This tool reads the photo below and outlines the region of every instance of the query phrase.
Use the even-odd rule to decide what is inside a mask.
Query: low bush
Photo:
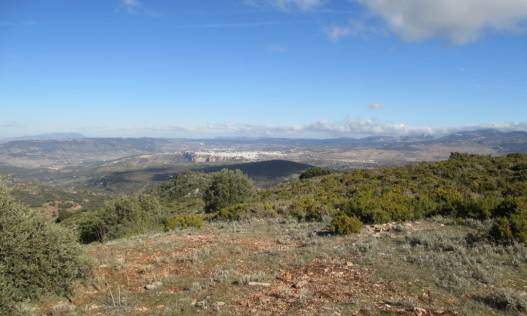
[[[470,218],[480,220],[486,220],[492,216],[492,211],[496,205],[496,201],[488,197],[486,199],[476,198],[467,198],[463,200],[455,202],[456,216],[460,218]]]
[[[293,202],[288,208],[288,214],[295,218],[299,221],[314,222],[321,222],[324,216],[329,214],[326,205],[310,197],[308,198],[304,198]]]
[[[518,292],[510,289],[498,289],[484,297],[480,300],[487,305],[501,311],[512,312],[527,313],[527,294]]]
[[[493,210],[493,215],[498,217],[489,232],[489,236],[495,240],[501,242],[509,242],[516,240],[523,242],[527,242],[527,204],[523,198],[508,197]]]
[[[501,242],[512,242],[513,240],[517,240],[523,242],[527,242],[527,213],[513,214],[510,218],[503,217],[496,220],[494,224],[491,228],[489,232],[489,236],[495,240]]]
[[[242,219],[246,215],[247,211],[246,206],[242,204],[232,206],[223,208],[219,210],[215,217],[215,219],[230,221],[238,221]]]
[[[329,231],[334,234],[341,235],[346,235],[354,233],[359,233],[363,226],[362,222],[357,218],[353,216],[349,216],[344,213],[338,213],[332,220],[329,227]]]
[[[105,239],[109,229],[103,219],[95,214],[90,214],[83,219],[79,224],[77,228],[78,233],[80,242],[86,244],[93,242],[103,242]]]
[[[160,228],[163,214],[159,202],[155,197],[148,195],[140,195],[133,197],[122,197],[109,202],[101,209],[84,218],[78,225],[78,229],[81,242],[86,243],[97,241],[102,242],[109,239],[114,239],[148,232]]]
[[[187,215],[179,215],[166,218],[162,221],[166,232],[167,231],[178,229],[182,229],[193,228],[201,229],[204,224],[204,218],[202,215],[192,214]]]
[[[278,216],[277,209],[275,206],[269,203],[264,203],[260,202],[258,203],[243,203],[230,206],[221,209],[212,216],[212,219],[216,220],[231,221],[236,221],[249,220],[252,218],[273,218]]]

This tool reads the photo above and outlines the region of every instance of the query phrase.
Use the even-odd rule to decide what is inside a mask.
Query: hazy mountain
[[[46,134],[42,134],[27,136],[0,139],[0,142],[20,141],[31,140],[71,140],[87,138],[85,136],[79,133],[48,133]]]

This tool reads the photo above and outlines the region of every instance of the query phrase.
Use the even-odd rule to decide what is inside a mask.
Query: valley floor
[[[324,236],[324,223],[299,223],[295,221],[255,220],[249,223],[213,223],[200,230],[190,230],[148,235],[87,246],[87,252],[95,264],[94,278],[78,288],[71,302],[49,298],[45,299],[32,311],[36,314],[62,315],[341,315],[500,315],[504,313],[521,314],[527,300],[523,295],[527,289],[527,251],[524,245],[497,246],[472,238],[465,238],[470,233],[477,234],[479,222],[468,226],[442,220],[365,227],[361,234],[340,237]]]

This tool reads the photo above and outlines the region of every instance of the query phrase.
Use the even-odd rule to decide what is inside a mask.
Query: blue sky
[[[498,126],[505,129],[527,129],[527,0],[304,0],[98,0],[82,1],[60,0],[0,0],[0,138],[51,132],[78,132],[93,136],[161,136],[166,137],[253,136],[325,137],[443,131],[451,128]]]

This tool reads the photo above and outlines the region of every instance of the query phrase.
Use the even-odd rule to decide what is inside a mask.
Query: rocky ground
[[[482,246],[477,251],[462,248],[455,241],[469,232],[477,232],[477,227],[472,228],[442,221],[383,225],[366,227],[361,234],[343,237],[324,236],[324,223],[297,223],[292,221],[261,220],[248,223],[217,223],[208,225],[204,229],[155,234],[88,246],[86,250],[94,263],[95,269],[93,279],[79,287],[71,301],[48,297],[32,310],[37,315],[263,315],[497,315],[504,313],[519,314],[527,311],[522,309],[527,288],[527,252],[524,246],[514,245],[511,249]],[[506,288],[512,296],[504,307],[491,300],[498,288]],[[459,264],[454,272],[448,260],[456,261],[458,249],[466,257],[475,259],[473,264]],[[451,249],[443,253],[437,249]]]

